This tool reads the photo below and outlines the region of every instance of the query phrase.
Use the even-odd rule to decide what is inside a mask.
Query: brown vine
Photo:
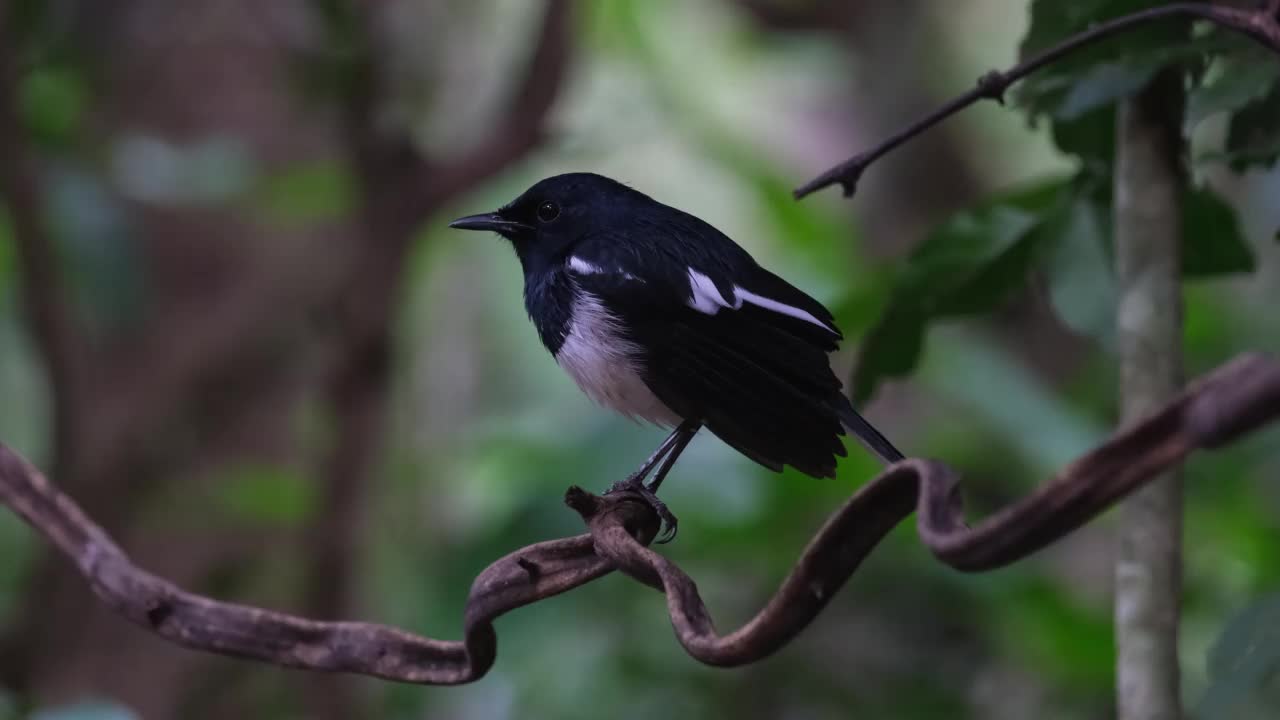
[[[912,458],[896,464],[858,490],[820,529],[777,592],[754,618],[727,635],[719,635],[693,581],[678,565],[649,548],[658,524],[649,506],[628,493],[598,497],[573,486],[565,499],[586,521],[588,534],[533,544],[495,561],[475,579],[465,608],[463,641],[435,640],[376,623],[315,621],[290,614],[219,601],[189,592],[138,567],[81,509],[18,454],[0,444],[0,500],[68,557],[106,605],[141,626],[186,647],[305,669],[363,674],[396,681],[427,684],[460,684],[480,679],[496,660],[495,618],[517,608],[566,592],[616,570],[665,592],[675,636],[693,658],[711,665],[730,666],[751,663],[778,651],[812,622],[889,530],[916,511],[919,537],[942,562],[962,571],[981,571],[1009,564],[1061,538],[1196,449],[1217,448],[1280,418],[1280,362],[1261,354],[1244,354],[1200,380],[1160,411],[1118,433],[1032,493],[969,528],[965,523],[956,474],[940,462]]]

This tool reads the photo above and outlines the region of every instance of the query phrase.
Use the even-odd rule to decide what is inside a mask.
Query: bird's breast
[[[577,292],[572,302],[567,331],[559,348],[554,354],[557,361],[593,401],[634,419],[641,419],[663,426],[676,426],[681,419],[654,395],[642,378],[643,356],[640,348],[626,337],[621,321],[607,309],[597,297],[587,292]]]

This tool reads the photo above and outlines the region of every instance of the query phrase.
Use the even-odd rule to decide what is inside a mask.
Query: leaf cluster
[[[1115,290],[1111,263],[1112,193],[1117,105],[1166,73],[1180,81],[1184,97],[1168,111],[1180,113],[1184,140],[1211,118],[1225,119],[1220,148],[1185,160],[1189,176],[1203,165],[1225,162],[1235,173],[1272,166],[1280,155],[1280,60],[1248,41],[1208,27],[1167,20],[1085,47],[1032,75],[1018,87],[1013,100],[1033,126],[1045,125],[1058,151],[1077,160],[1075,173],[1001,193],[945,221],[913,252],[893,282],[890,299],[863,344],[853,382],[854,398],[865,401],[883,379],[909,375],[917,367],[928,326],[944,319],[995,312],[1033,281],[1042,281],[1055,312],[1067,326],[1110,347]],[[1204,278],[1252,271],[1256,264],[1233,207],[1210,186],[1192,184],[1182,200],[1184,278]],[[1068,3],[1038,0],[1031,4],[1031,21],[1019,51],[1026,58],[1101,21],[1161,4],[1152,0],[1089,0]]]

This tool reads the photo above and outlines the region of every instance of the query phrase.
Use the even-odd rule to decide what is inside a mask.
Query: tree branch
[[[852,196],[863,172],[881,157],[942,121],[982,99],[991,99],[1003,104],[1004,94],[1012,84],[1068,54],[1106,38],[1157,20],[1179,17],[1205,20],[1224,28],[1251,38],[1274,52],[1280,54],[1280,12],[1275,7],[1277,0],[1269,0],[1268,6],[1254,11],[1195,2],[1174,3],[1132,13],[1098,24],[1059,43],[1003,72],[994,70],[982,76],[974,88],[960,95],[868,150],[854,156],[795,189],[793,194],[798,199],[835,184],[841,185],[845,197]]]
[[[874,547],[896,525],[915,511],[920,538],[941,561],[963,571],[987,570],[1013,563],[1071,532],[1196,449],[1219,447],[1280,418],[1280,363],[1266,356],[1248,353],[1219,368],[1157,412],[1122,431],[1031,494],[992,515],[971,529],[966,526],[955,473],[939,462],[910,459],[892,466],[857,492],[824,525],[770,601],[750,622],[720,637],[693,582],[679,566],[648,548],[658,524],[650,508],[627,493],[598,497],[572,487],[565,498],[585,519],[590,534],[535,544],[505,556],[486,568],[473,583],[465,612],[463,641],[436,641],[387,626],[360,622],[323,622],[194,595],[139,568],[75,504],[21,457],[0,444],[0,500],[71,559],[105,604],[142,627],[187,647],[297,668],[353,673],[412,683],[455,684],[479,680],[492,665],[497,654],[493,619],[514,609],[565,592],[618,569],[642,583],[664,589],[676,638],[696,660],[723,667],[754,662],[785,646],[816,617]]]

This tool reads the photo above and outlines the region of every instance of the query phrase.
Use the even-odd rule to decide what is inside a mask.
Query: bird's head
[[[494,212],[462,217],[449,224],[451,228],[470,230],[486,230],[495,232],[510,240],[527,268],[531,261],[548,260],[565,252],[580,239],[598,229],[607,228],[612,220],[629,211],[637,199],[648,199],[644,195],[614,180],[593,173],[571,173],[550,177],[539,181],[511,202]]]

